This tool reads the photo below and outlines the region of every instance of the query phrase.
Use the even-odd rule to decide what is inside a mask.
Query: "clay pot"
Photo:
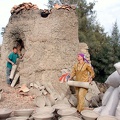
[[[86,120],[96,120],[97,117],[98,119],[99,115],[99,114],[91,110],[85,110],[81,111],[81,113],[82,117]]]
[[[67,98],[65,97],[65,98],[61,100],[57,100],[56,99],[55,104],[66,104],[70,105],[70,104]]]
[[[39,108],[37,108],[35,112],[39,114],[52,113],[55,111],[55,108],[48,106],[47,107]]]
[[[113,116],[100,116],[96,119],[99,120],[117,120],[117,118]]]
[[[56,110],[69,108],[72,107],[68,104],[57,104],[52,106],[54,107],[53,108],[57,109]]]
[[[54,117],[54,115],[49,113],[41,114],[36,113],[32,115],[35,120],[52,120],[50,119]]]
[[[85,97],[85,98],[87,101],[91,101],[91,100],[94,95],[93,93],[89,92],[88,92]]]
[[[120,62],[119,62],[115,64],[114,65],[114,66],[119,74],[120,76]]]
[[[104,94],[102,93],[100,93],[99,96],[100,101],[102,101],[103,97]]]
[[[14,113],[15,116],[27,116],[28,117],[33,113],[34,109],[18,109],[20,110],[15,110]]]
[[[63,117],[62,117],[58,120],[81,120],[83,119],[73,116],[65,116]]]
[[[28,120],[28,117],[10,117],[12,118],[8,118],[5,120]]]
[[[10,109],[4,108],[2,109],[0,109],[0,119],[4,119],[9,117],[12,112]]]
[[[77,98],[73,95],[71,95],[69,99],[69,101],[75,108],[77,105]]]
[[[45,107],[45,96],[37,96],[34,102],[36,106],[41,107],[39,108]]]
[[[75,116],[77,111],[77,109],[73,107],[69,108],[63,109],[61,109],[56,112],[61,116]]]

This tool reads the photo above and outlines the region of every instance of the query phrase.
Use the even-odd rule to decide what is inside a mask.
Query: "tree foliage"
[[[120,43],[119,32],[117,25],[117,23],[114,24],[112,34],[111,36],[108,36],[107,33],[104,32],[104,28],[100,26],[96,20],[96,14],[94,10],[93,10],[95,3],[96,2],[91,3],[91,2],[87,4],[88,3],[84,0],[80,0],[78,6],[77,11],[79,26],[79,41],[87,43],[88,47],[89,47],[89,51],[91,58],[92,65],[94,68],[96,75],[95,80],[100,82],[104,82],[107,78],[115,69],[113,65],[120,60],[120,56],[119,54],[120,46],[119,48]]]

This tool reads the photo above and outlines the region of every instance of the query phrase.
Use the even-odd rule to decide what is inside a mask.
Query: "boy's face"
[[[12,50],[14,51],[12,52],[17,53],[17,49],[16,48]]]

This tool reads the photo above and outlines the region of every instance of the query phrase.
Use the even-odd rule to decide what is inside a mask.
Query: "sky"
[[[105,30],[108,34],[110,34],[112,30],[113,25],[117,20],[118,27],[120,31],[120,14],[119,16],[120,8],[120,0],[97,0],[95,5],[94,10],[96,11],[97,17],[96,19]],[[37,4],[37,6],[41,9],[47,8],[46,7],[46,3],[47,5],[48,0],[0,0],[0,33],[3,26],[4,28],[7,25],[9,18],[11,14],[10,13],[11,8],[15,5],[18,5],[24,2],[32,2],[33,4]],[[0,44],[2,44],[2,39],[3,39],[0,34]],[[92,2],[95,0],[87,0],[87,2]]]

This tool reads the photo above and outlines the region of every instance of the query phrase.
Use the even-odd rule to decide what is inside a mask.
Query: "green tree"
[[[113,28],[111,36],[112,40],[111,39],[112,44],[120,45],[120,35],[117,23],[116,21],[113,26]]]
[[[116,21],[113,26],[112,32],[111,35],[111,42],[110,40],[112,50],[113,52],[113,63],[115,63],[119,61],[120,61],[120,52],[119,54],[120,48],[120,35],[117,23]]]

